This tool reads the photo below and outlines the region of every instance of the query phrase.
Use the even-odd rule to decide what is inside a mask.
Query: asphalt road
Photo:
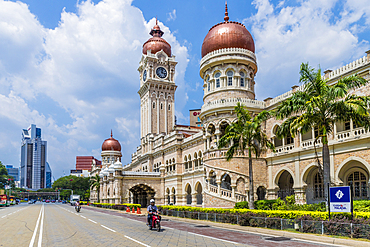
[[[213,227],[199,227],[199,225],[180,222],[174,220],[162,221],[162,232],[149,231],[145,223],[145,217],[140,217],[92,208],[83,207],[80,213],[74,212],[74,207],[64,204],[37,203],[32,205],[24,204],[6,208],[0,208],[0,246],[110,246],[216,246],[261,246],[266,247],[271,246],[275,247],[286,246],[330,246],[316,243],[295,240],[277,241],[269,240],[268,236],[245,233]]]

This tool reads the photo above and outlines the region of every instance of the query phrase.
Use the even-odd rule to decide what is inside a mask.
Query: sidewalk
[[[243,226],[224,223],[218,223],[210,221],[189,219],[162,215],[162,219],[165,219],[170,221],[187,223],[199,225],[204,225],[211,226],[215,228],[219,228],[224,229],[245,233],[253,234],[266,235],[274,237],[283,237],[300,240],[316,242],[326,244],[332,244],[346,246],[352,246],[361,247],[370,246],[370,241],[362,240],[345,239],[345,238],[325,236],[316,234],[304,233],[298,233],[286,231],[254,227]],[[106,210],[138,217],[146,216],[146,209],[142,209],[141,214],[132,213],[128,213],[124,211],[103,208],[89,207],[102,210]]]

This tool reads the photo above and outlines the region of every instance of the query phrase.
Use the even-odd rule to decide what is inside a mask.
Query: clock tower
[[[176,61],[174,56],[171,53],[171,46],[162,38],[163,32],[160,28],[156,19],[156,24],[152,29],[150,33],[153,37],[144,43],[143,48],[143,53],[138,70],[140,74],[140,88],[138,92],[141,99],[141,143],[144,144],[149,140],[149,138],[162,133],[167,134],[174,128],[175,122],[175,97],[175,92],[177,87],[174,81]]]

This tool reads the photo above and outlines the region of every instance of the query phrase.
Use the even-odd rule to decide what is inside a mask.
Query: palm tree
[[[90,182],[91,192],[95,187],[97,191],[97,200],[98,204],[100,202],[99,198],[100,186],[100,177],[97,173],[96,175],[90,178]]]
[[[235,110],[237,117],[237,121],[233,123],[226,128],[225,135],[221,137],[218,143],[218,149],[228,146],[230,146],[226,154],[227,161],[231,160],[236,152],[241,151],[244,155],[244,151],[248,150],[249,166],[249,208],[254,209],[254,194],[252,157],[252,153],[254,153],[257,159],[266,148],[274,150],[274,145],[268,139],[266,135],[261,128],[261,124],[268,119],[270,114],[266,111],[263,111],[253,118],[244,105],[239,103],[235,106]]]
[[[370,124],[370,117],[368,109],[370,97],[366,96],[358,96],[354,94],[349,94],[351,90],[361,87],[368,83],[365,79],[355,75],[342,78],[334,85],[329,85],[327,80],[322,78],[320,68],[316,71],[306,63],[302,63],[300,69],[300,81],[304,86],[303,91],[297,91],[289,98],[281,103],[277,108],[275,112],[276,118],[284,121],[277,132],[277,136],[281,138],[291,134],[293,137],[300,132],[302,134],[312,130],[312,128],[316,129],[319,134],[315,138],[314,144],[320,137],[322,142],[322,174],[324,182],[324,195],[326,199],[328,195],[328,189],[326,185],[330,183],[330,160],[328,144],[328,135],[333,134],[334,126],[336,122],[347,121],[351,119],[357,125],[369,130]],[[319,168],[321,167],[319,159],[317,157]]]

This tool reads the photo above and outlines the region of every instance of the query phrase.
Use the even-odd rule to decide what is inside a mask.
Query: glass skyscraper
[[[41,134],[41,128],[36,128],[36,125],[32,124],[26,129],[22,129],[22,134],[21,159],[21,177],[20,184],[22,188],[27,188],[36,190],[39,189],[46,188],[46,171],[47,149],[47,141],[42,141]]]

